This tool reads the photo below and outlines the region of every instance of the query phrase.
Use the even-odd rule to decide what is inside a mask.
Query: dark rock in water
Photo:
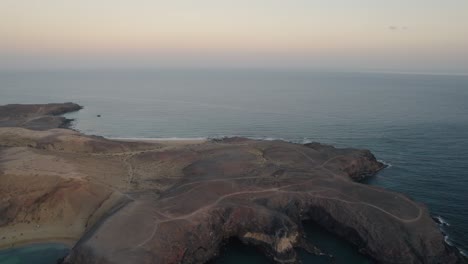
[[[97,117],[101,117],[100,113],[99,115],[98,113]]]
[[[114,141],[66,130],[34,131],[18,128],[0,128],[0,175],[6,184],[0,184],[0,229],[27,221],[67,233],[73,224],[73,235],[81,237],[64,262],[76,264],[179,263],[204,263],[218,254],[224,241],[234,238],[259,249],[273,261],[280,263],[297,263],[296,248],[303,246],[303,220],[310,220],[356,246],[364,254],[381,263],[462,263],[462,258],[458,251],[445,243],[444,238],[425,206],[401,194],[356,182],[384,168],[369,151],[349,148],[343,149],[317,143],[302,145],[279,141],[265,141],[240,138],[228,138],[190,145],[168,146],[148,143]],[[26,107],[16,106],[12,109],[22,109],[24,117],[38,116],[45,118],[40,105]],[[17,122],[28,118],[3,115],[5,122]],[[24,185],[36,186],[35,192],[24,192]],[[310,251],[320,254],[316,248],[308,247]],[[28,164],[18,171],[18,164]]]

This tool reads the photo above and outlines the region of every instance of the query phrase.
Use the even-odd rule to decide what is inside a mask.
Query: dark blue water
[[[343,146],[367,148],[392,166],[368,182],[408,194],[417,200],[426,203],[434,215],[442,216],[450,225],[444,228],[449,236],[449,242],[468,251],[468,192],[468,76],[448,76],[360,73],[315,73],[307,72],[227,70],[173,70],[168,71],[158,71],[11,73],[0,73],[0,104],[13,103],[39,103],[73,101],[85,106],[83,110],[67,116],[76,118],[75,127],[83,132],[111,137],[162,138],[185,138],[235,135],[259,138],[278,138],[298,142],[318,141]]]
[[[329,256],[317,256],[309,254],[304,251],[299,251],[299,255],[303,263],[326,264],[332,263],[339,264],[355,263],[356,264],[372,264],[372,261],[359,253],[355,247],[349,243],[341,239],[337,238],[333,235],[319,226],[312,222],[304,222],[304,229],[307,241],[316,246],[325,253],[332,256],[332,260]]]
[[[302,262],[303,263],[326,264],[334,263],[337,264],[346,264],[350,263],[357,264],[369,264],[373,263],[372,260],[360,254],[354,246],[347,242],[333,235],[316,224],[312,222],[304,222],[304,229],[307,241],[316,246],[325,254],[320,256],[307,253],[307,252],[301,249],[298,249],[298,255]],[[267,257],[263,255],[256,249],[243,244],[239,240],[233,239],[223,248],[220,256],[208,264],[236,264],[240,263],[247,264],[268,264],[272,262]]]

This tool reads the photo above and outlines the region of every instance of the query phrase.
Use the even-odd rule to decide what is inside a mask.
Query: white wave
[[[300,143],[305,144],[307,144],[315,142],[314,140],[306,138],[302,139]]]
[[[444,219],[440,216],[434,216],[434,218],[436,218],[440,224],[440,225],[445,226],[450,226],[450,224]]]
[[[444,238],[445,243],[449,245],[450,246],[455,247],[453,243],[450,239],[448,235],[445,235]]]
[[[463,255],[467,257],[468,257],[468,255],[466,251],[456,246],[454,242],[450,239],[449,235],[446,233],[445,232],[443,228],[445,226],[450,226],[450,224],[444,219],[440,216],[433,216],[433,218],[437,219],[439,227],[442,232],[442,233],[444,236],[444,242],[448,245],[455,248]]]
[[[287,141],[289,140],[287,140],[283,138],[267,137],[248,137],[246,138],[257,140],[273,141],[278,140]],[[292,142],[292,141],[288,141],[290,142]]]
[[[383,163],[386,167],[387,168],[391,168],[393,165],[392,164],[387,162],[383,160],[379,160],[377,161]]]
[[[272,141],[279,140],[292,143],[301,144],[305,144],[314,142],[318,142],[315,140],[307,138],[297,139],[288,139],[280,137],[269,137],[253,136],[233,135],[224,135],[222,136],[216,136],[208,137],[208,139],[221,139],[226,138],[239,137],[246,138],[254,140],[259,140]]]
[[[237,137],[250,139],[255,140],[262,140],[269,141],[280,140],[293,143],[296,141],[292,140],[288,140],[283,138],[275,137],[258,137],[252,136],[234,135],[222,135],[218,136],[211,136],[205,139],[224,139]]]

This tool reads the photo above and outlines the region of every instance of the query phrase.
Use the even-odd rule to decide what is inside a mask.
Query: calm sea
[[[119,138],[201,138],[239,135],[253,138],[282,139],[297,142],[317,141],[342,146],[367,148],[391,166],[367,182],[405,193],[429,206],[432,213],[448,223],[443,229],[448,235],[447,242],[468,251],[468,76],[418,75],[370,73],[327,73],[249,70],[157,70],[145,71],[45,72],[0,73],[0,104],[15,103],[39,103],[72,101],[83,105],[85,109],[67,116],[75,119],[74,128],[86,133]],[[229,259],[241,257],[254,259],[260,257],[238,245],[227,248],[224,259],[218,263],[229,263]]]

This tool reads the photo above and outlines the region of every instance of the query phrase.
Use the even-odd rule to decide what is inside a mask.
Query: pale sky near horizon
[[[299,0],[216,0],[78,0],[0,0],[0,69],[70,68],[143,67],[297,67],[322,69],[372,70],[468,73],[468,0]]]

